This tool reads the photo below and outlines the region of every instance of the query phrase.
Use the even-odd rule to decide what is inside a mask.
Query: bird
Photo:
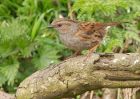
[[[98,47],[101,43],[107,32],[107,28],[111,26],[115,26],[119,23],[115,22],[103,23],[99,22],[83,21],[74,20],[65,18],[60,18],[58,19],[53,20],[49,27],[51,27],[58,31],[58,34],[61,41],[66,47],[76,52],[75,53],[74,55],[80,55],[83,50],[88,49],[89,51],[87,55],[88,58],[93,52],[95,52]]]

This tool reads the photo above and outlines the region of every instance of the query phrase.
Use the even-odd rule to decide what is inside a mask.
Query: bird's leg
[[[73,54],[68,58],[72,58],[75,57],[79,55],[81,55],[81,51],[75,51],[74,54]]]
[[[81,55],[81,51],[75,51],[74,54],[73,54],[70,56],[65,59],[67,59],[75,57],[79,55]]]
[[[76,56],[81,55],[81,51],[75,51],[73,55],[71,56]]]
[[[92,52],[95,52],[97,48],[99,45],[100,44],[98,44],[94,46],[90,49],[89,50],[89,51],[85,59],[83,60],[85,61],[91,56]]]

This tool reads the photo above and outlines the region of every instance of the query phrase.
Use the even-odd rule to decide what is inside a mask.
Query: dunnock
[[[60,40],[61,40],[63,44],[64,42],[64,46],[65,45],[69,48],[75,51],[76,53],[74,54],[80,54],[82,50],[87,49],[89,49],[88,57],[92,52],[96,52],[95,51],[100,44],[103,39],[104,38],[107,31],[108,26],[114,26],[118,24],[119,23],[114,22],[110,23],[88,22],[81,22],[73,20],[62,18],[63,19],[58,19],[54,20],[51,24],[51,28],[52,27],[58,31],[59,33]]]

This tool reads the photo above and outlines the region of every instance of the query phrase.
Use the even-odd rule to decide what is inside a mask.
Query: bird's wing
[[[106,28],[107,26],[111,26],[118,25],[114,22],[115,23],[95,23],[87,22],[85,23],[86,22],[79,24],[79,29],[77,33],[75,34],[82,40],[89,40],[98,41],[102,40],[106,32]]]

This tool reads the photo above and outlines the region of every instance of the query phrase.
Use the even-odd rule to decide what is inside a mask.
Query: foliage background
[[[140,36],[140,4],[140,0],[0,0],[0,88],[8,92],[15,92],[18,85],[23,80],[34,72],[40,69],[48,67],[51,64],[57,63],[61,61],[66,57],[72,54],[73,52],[65,47],[60,41],[56,31],[51,29],[48,29],[47,26],[54,18],[58,18],[59,16],[63,16],[77,19],[78,20],[84,21],[115,22],[120,22],[121,24],[117,27],[113,27],[109,30],[108,34],[100,46],[97,50],[99,52],[120,52],[118,53],[127,52],[140,52],[139,48]]]

